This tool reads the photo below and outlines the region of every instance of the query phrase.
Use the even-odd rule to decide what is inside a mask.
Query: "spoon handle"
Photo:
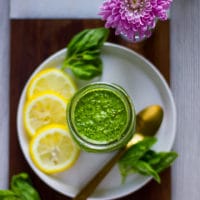
[[[81,190],[74,198],[74,200],[86,200],[89,195],[95,190],[98,185],[108,173],[121,157],[125,152],[126,150],[126,148],[124,148],[120,150],[103,166],[100,170]]]

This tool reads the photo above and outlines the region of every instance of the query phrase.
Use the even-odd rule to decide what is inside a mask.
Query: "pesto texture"
[[[123,137],[124,131],[127,124],[128,116],[126,108],[123,101],[118,95],[111,91],[104,89],[96,89],[98,90],[93,90],[87,93],[83,96],[80,99],[77,103],[74,114],[74,120],[75,126],[80,136],[81,137],[89,141],[93,142],[97,144],[104,144],[113,142],[119,140]]]

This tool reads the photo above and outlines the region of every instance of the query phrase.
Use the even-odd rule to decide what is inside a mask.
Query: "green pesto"
[[[96,89],[98,90],[93,90],[87,93],[83,96],[80,99],[77,103],[74,114],[74,118],[75,126],[79,135],[86,140],[98,144],[104,144],[116,141],[123,137],[125,126],[126,128],[128,118],[128,114],[125,106],[123,102],[120,97],[113,92],[109,90],[103,89]]]

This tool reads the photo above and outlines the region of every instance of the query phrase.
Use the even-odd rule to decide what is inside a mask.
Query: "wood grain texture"
[[[24,171],[30,173],[34,186],[37,188],[41,195],[43,200],[65,200],[70,199],[52,190],[39,179],[30,168],[22,155],[17,138],[16,123],[16,114],[19,98],[22,90],[27,80],[35,68],[45,59],[50,55],[60,49],[64,48],[74,34],[87,27],[88,28],[103,26],[103,22],[99,20],[11,20],[11,60],[10,83],[10,164],[9,162],[10,170],[10,177],[14,174]],[[169,22],[157,23],[157,27],[152,37],[142,43],[134,44],[127,42],[117,36],[111,31],[109,39],[110,42],[121,44],[130,48],[140,53],[154,63],[169,82]],[[152,181],[140,190],[128,196],[120,199],[129,200],[171,200],[171,185],[170,168],[161,174],[162,184],[158,184],[154,181]]]

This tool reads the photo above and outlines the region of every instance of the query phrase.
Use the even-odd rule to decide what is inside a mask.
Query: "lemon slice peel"
[[[55,124],[52,124],[39,129],[32,139],[29,146],[30,148],[30,155],[33,162],[38,169],[45,173],[49,174],[53,174],[61,172],[66,170],[70,168],[74,165],[78,158],[80,154],[80,150],[71,137],[68,129],[67,126]]]
[[[55,92],[62,95],[64,98],[69,99],[70,99],[77,90],[77,87],[74,81],[70,75],[58,68],[48,68],[42,70],[37,73],[31,78],[29,83],[27,87],[27,99],[31,99],[35,94],[37,94],[41,93],[45,91],[49,91]]]
[[[38,95],[34,95],[31,99],[26,102],[25,103],[23,114],[24,127],[29,136],[31,137],[34,135],[38,128],[40,128],[49,124],[56,123],[61,124],[61,125],[66,123],[66,112],[68,101],[60,95],[54,92],[50,91],[46,91]]]

